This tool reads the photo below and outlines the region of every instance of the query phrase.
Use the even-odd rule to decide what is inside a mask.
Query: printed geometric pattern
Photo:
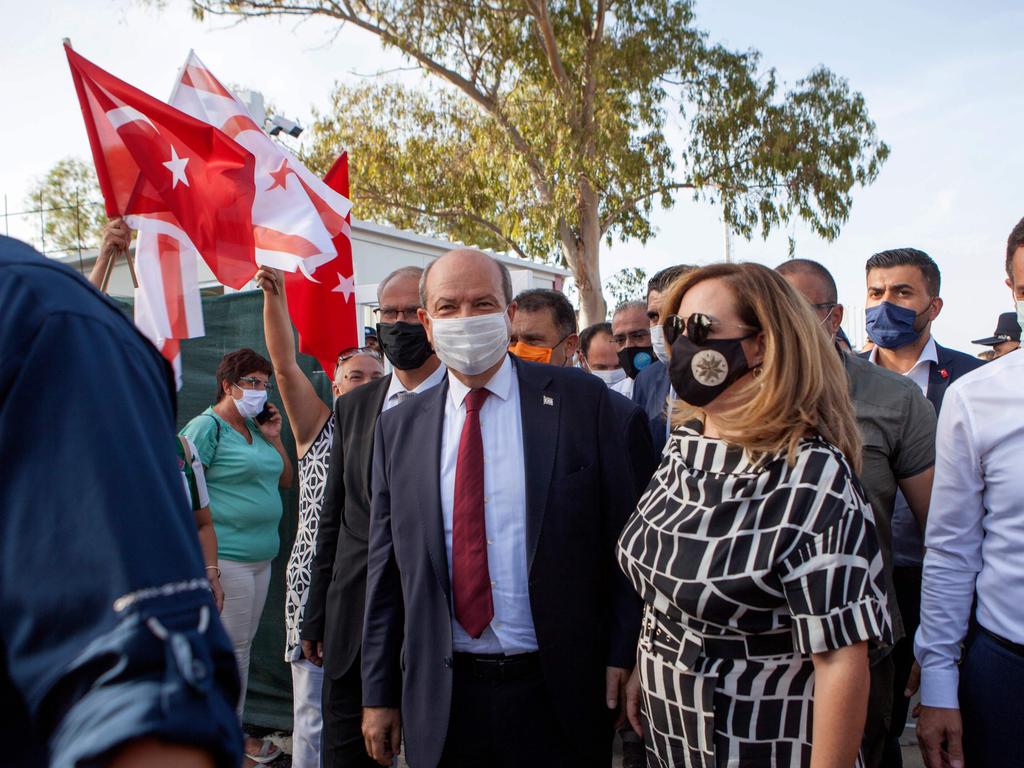
[[[650,765],[713,768],[724,766],[803,768],[810,765],[814,676],[810,655],[867,640],[891,643],[891,631],[885,600],[882,562],[875,535],[873,515],[857,480],[840,452],[817,437],[801,441],[791,466],[785,452],[753,459],[740,448],[705,437],[688,425],[673,431],[661,465],[619,539],[619,562],[647,604],[637,657]]]
[[[311,578],[311,567],[321,511],[325,493],[328,462],[332,442],[334,419],[330,417],[308,450],[298,461],[299,487],[299,518],[295,541],[287,564],[285,613],[286,625],[286,663],[302,659],[302,654],[299,633]]]

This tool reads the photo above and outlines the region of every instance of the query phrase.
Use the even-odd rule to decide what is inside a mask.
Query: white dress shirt
[[[627,377],[610,387],[610,389],[619,393],[631,400],[634,383],[634,379],[627,376]]]
[[[923,394],[927,397],[930,372],[930,364],[938,362],[936,343],[934,337],[930,337],[914,365],[907,371],[902,373],[919,386]],[[869,361],[874,364],[878,364],[877,360],[878,348],[876,345],[870,352]]]
[[[965,375],[948,387],[938,423],[935,475],[926,534],[920,624],[915,643],[915,653],[921,667],[921,698],[926,706],[958,708],[958,659],[969,621],[972,602],[977,595],[977,620],[984,628],[1015,643],[1024,643],[1024,473],[1021,466],[1024,459],[1024,352],[1013,352]]]
[[[479,639],[472,639],[452,614],[453,647],[455,651],[483,654],[501,653],[512,654],[536,651],[538,646],[530,607],[526,544],[526,490],[523,433],[518,379],[511,358],[506,355],[505,362],[485,386],[490,393],[481,408],[480,416],[484,462],[485,526],[488,545],[487,555],[494,611],[492,622]],[[454,491],[458,451],[466,415],[464,400],[470,389],[449,373],[449,395],[446,400],[441,443],[440,487],[449,575],[451,580]]]
[[[407,390],[397,376],[397,372],[393,372],[382,408],[382,412],[386,411],[399,404],[402,400],[401,395],[408,392],[417,395],[441,383],[447,371],[445,366],[442,362],[435,371],[416,387],[412,390]]]

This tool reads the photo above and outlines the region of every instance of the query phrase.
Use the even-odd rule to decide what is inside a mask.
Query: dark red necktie
[[[472,638],[479,638],[491,621],[494,613],[487,557],[487,547],[484,504],[484,473],[483,450],[479,413],[489,393],[485,388],[469,391],[465,398],[466,416],[459,444],[455,479],[452,540],[452,576],[455,617]]]

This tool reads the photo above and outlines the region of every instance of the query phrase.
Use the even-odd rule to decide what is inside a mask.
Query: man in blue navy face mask
[[[935,262],[922,250],[902,248],[877,253],[867,260],[866,331],[875,348],[865,356],[873,363],[909,378],[917,384],[938,413],[948,386],[962,375],[982,365],[982,361],[970,355],[939,346],[931,335],[931,325],[941,312],[940,273]],[[891,744],[884,767],[901,764],[897,741],[907,714],[908,700],[903,694],[913,663],[913,638],[919,622],[923,554],[923,535],[902,494],[898,493],[892,517],[894,581],[900,613],[906,630],[905,638],[896,643],[892,654],[895,668]]]

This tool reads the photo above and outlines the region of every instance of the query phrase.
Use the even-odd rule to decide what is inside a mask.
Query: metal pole
[[[8,203],[8,199],[6,193],[4,195],[4,216],[5,232],[5,236],[9,236],[9,222]]]
[[[84,275],[84,267],[82,255],[81,228],[81,208],[79,190],[76,186],[75,192],[76,230],[76,236],[78,253],[80,268],[80,274]]]

